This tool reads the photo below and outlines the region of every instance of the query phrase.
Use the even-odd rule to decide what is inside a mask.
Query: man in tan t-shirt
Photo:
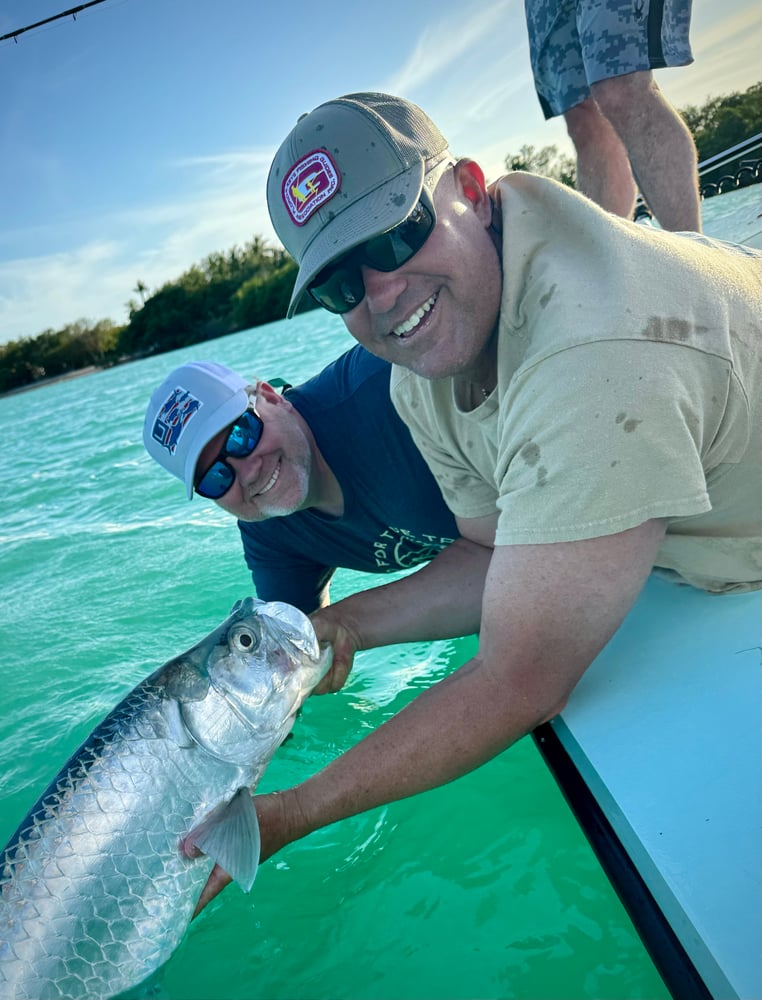
[[[618,628],[654,567],[708,591],[758,589],[762,584],[762,374],[760,317],[761,256],[704,238],[654,231],[617,218],[551,181],[524,174],[508,175],[490,196],[477,163],[453,158],[440,131],[417,106],[386,94],[356,94],[324,104],[298,122],[277,153],[268,180],[268,203],[277,234],[300,265],[289,314],[307,291],[328,310],[340,313],[353,336],[372,352],[395,363],[392,396],[455,514],[463,538],[411,577],[348,598],[313,616],[318,636],[334,644],[334,665],[322,689],[336,690],[345,682],[355,650],[388,643],[480,633],[478,653],[313,778],[286,792],[256,798],[265,858],[289,841],[340,818],[450,781],[485,762],[562,709],[579,678]],[[217,868],[201,900],[202,906],[227,880]],[[485,578],[483,550],[492,552]]]

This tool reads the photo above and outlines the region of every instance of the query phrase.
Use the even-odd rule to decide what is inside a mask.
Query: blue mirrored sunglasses
[[[241,458],[249,456],[259,444],[263,429],[263,422],[255,409],[248,409],[230,427],[227,437],[217,458],[196,481],[194,488],[196,493],[206,498],[217,500],[226,494],[233,484],[236,475],[235,471],[226,460],[228,457]]]

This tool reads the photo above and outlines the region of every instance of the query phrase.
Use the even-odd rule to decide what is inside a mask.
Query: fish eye
[[[258,638],[252,631],[246,628],[240,628],[231,632],[229,639],[230,645],[235,649],[242,652],[249,652],[255,649],[258,644]]]

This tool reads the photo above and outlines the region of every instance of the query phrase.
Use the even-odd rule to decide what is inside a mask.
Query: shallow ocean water
[[[514,997],[526,1000],[661,998],[668,994],[625,913],[529,738],[480,769],[448,786],[335,825],[291,846],[264,865],[249,896],[232,885],[194,922],[179,949],[161,970],[125,997],[170,1000],[413,1000]],[[214,358],[249,375],[302,381],[353,343],[338,318],[316,311],[297,318],[0,399],[6,443],[0,454],[0,565],[4,711],[0,719],[0,844],[5,842],[44,787],[103,715],[145,675],[216,626],[237,599],[253,591],[233,520],[209,502],[185,502],[183,489],[145,456],[141,442],[142,417],[149,393],[172,366],[194,358]],[[262,789],[282,788],[310,775],[475,652],[475,638],[369,651],[360,655],[348,685],[337,695],[311,699],[263,778]],[[706,229],[713,235],[739,240],[750,237],[761,187],[705,202]],[[386,578],[339,571],[333,587],[333,599]]]

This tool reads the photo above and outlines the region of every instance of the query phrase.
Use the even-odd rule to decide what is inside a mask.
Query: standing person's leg
[[[581,0],[576,4],[577,27],[585,70],[591,94],[601,112],[615,129],[627,152],[633,174],[651,210],[664,228],[700,231],[701,227],[695,145],[688,129],[676,110],[667,102],[653,78],[652,69],[663,67],[685,65],[693,61],[688,39],[692,0],[638,0],[634,3],[617,0]]]
[[[574,0],[525,0],[525,6],[531,63],[537,95],[546,119],[563,115],[577,155],[577,188],[606,209],[621,216],[630,217],[634,209],[637,193],[627,153],[616,132],[597,106],[591,95],[587,79],[578,27],[578,1]]]
[[[577,155],[577,189],[607,210],[622,217],[632,218],[637,196],[637,188],[631,168],[628,153],[617,132],[591,96],[580,103],[566,111],[564,116],[569,134],[574,144]]]
[[[696,150],[692,135],[678,113],[664,97],[651,72],[646,71],[600,81],[590,86],[595,102],[621,138],[639,187],[649,207],[663,228],[676,231],[701,231],[701,222]]]

